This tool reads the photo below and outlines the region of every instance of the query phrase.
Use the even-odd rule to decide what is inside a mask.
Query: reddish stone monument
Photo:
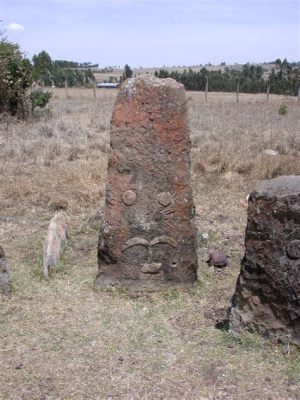
[[[191,184],[190,142],[187,125],[185,91],[182,85],[171,79],[159,79],[152,76],[143,76],[125,81],[120,90],[113,112],[111,124],[111,149],[109,157],[104,220],[99,236],[98,257],[99,270],[96,281],[99,286],[119,284],[137,289],[167,287],[171,285],[190,284],[196,280],[197,261],[195,235],[193,220],[194,208]]]
[[[300,176],[284,176],[268,181],[261,182],[249,198],[248,219],[245,242],[246,250],[232,303],[229,319],[230,330],[237,333],[244,329],[257,330],[265,336],[293,342],[300,345]]]

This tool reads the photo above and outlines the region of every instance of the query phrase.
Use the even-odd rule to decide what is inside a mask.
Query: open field
[[[268,105],[263,95],[240,95],[240,103],[236,103],[234,94],[209,93],[208,104],[204,100],[204,93],[186,93],[192,143],[194,194],[197,209],[196,220],[198,230],[199,282],[190,290],[173,290],[133,297],[119,289],[97,292],[92,285],[97,271],[96,248],[100,223],[99,214],[103,205],[107,155],[109,147],[109,122],[116,94],[116,90],[98,90],[94,100],[92,90],[69,89],[67,99],[64,90],[55,89],[50,111],[41,113],[33,121],[19,122],[7,117],[0,119],[0,240],[9,258],[14,288],[11,298],[0,301],[0,400],[117,399],[177,399],[202,399],[295,400],[300,398],[300,349],[266,341],[257,335],[246,333],[238,339],[214,326],[224,319],[234,288],[244,250],[243,243],[247,206],[246,197],[258,179],[265,179],[284,174],[300,174],[300,105],[295,99],[271,96]],[[47,281],[41,275],[42,246],[49,220],[58,208],[64,208],[67,216],[70,236],[69,244],[58,271]],[[230,266],[220,272],[208,267],[205,261],[209,250],[214,247],[222,248],[230,257]],[[278,110],[283,101],[289,109],[286,115],[279,115]],[[265,148],[279,151],[277,156],[264,155]],[[202,233],[208,233],[208,240],[203,240]]]

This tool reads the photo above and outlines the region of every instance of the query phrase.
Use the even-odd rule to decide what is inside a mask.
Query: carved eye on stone
[[[122,195],[122,200],[125,205],[130,206],[134,204],[137,198],[137,196],[135,192],[131,190],[126,190]]]
[[[164,207],[166,207],[172,203],[173,199],[171,194],[167,192],[161,192],[163,193],[158,194],[157,198],[159,203],[160,204]]]

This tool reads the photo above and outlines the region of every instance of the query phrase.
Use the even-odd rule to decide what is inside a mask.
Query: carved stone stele
[[[157,288],[166,286],[193,283],[196,279],[197,261],[195,235],[193,220],[194,208],[191,184],[190,142],[187,125],[185,92],[183,86],[171,79],[159,79],[152,76],[143,76],[125,81],[119,92],[113,112],[111,124],[111,150],[109,155],[104,220],[99,236],[98,253],[99,270],[96,281],[97,286],[120,284],[137,289],[148,288]]]
[[[272,180],[259,183],[255,191],[249,196],[248,217],[245,242],[246,250],[232,303],[229,318],[230,331],[239,332],[244,329],[257,330],[265,336],[275,338],[300,344],[300,176],[284,176]]]

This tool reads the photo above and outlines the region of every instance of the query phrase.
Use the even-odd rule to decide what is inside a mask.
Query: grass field
[[[283,174],[300,174],[300,104],[294,99],[271,95],[268,105],[263,95],[240,95],[240,102],[236,103],[234,94],[210,93],[206,104],[203,93],[186,93],[192,146],[194,196],[197,210],[196,221],[198,230],[199,282],[190,290],[171,290],[134,297],[118,289],[99,292],[92,287],[97,270],[96,248],[100,223],[99,214],[103,206],[109,135],[109,122],[117,91],[98,90],[96,100],[91,90],[69,89],[67,99],[64,90],[55,89],[50,109],[30,121],[20,122],[3,116],[0,122],[0,239],[10,263],[13,286],[11,298],[0,301],[0,399],[48,399],[99,399],[103,400],[128,399],[200,399],[296,400],[300,398],[300,352],[296,348],[266,341],[257,335],[245,333],[239,339],[214,326],[223,319],[233,293],[243,254],[247,204],[246,197],[258,179],[266,179]],[[55,210],[65,208],[70,234],[69,244],[58,271],[47,281],[41,275],[42,247],[49,221]],[[205,263],[209,248],[222,248],[230,258],[230,266],[216,272]],[[283,102],[289,107],[286,115],[279,115],[278,110]],[[267,149],[277,150],[278,156],[271,156],[263,153]],[[208,241],[202,237],[203,232],[208,234]]]

